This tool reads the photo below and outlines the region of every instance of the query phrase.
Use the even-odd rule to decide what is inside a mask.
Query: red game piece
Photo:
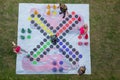
[[[78,44],[80,47],[83,43],[82,42],[78,42]]]
[[[88,34],[86,34],[85,37],[85,39],[88,39]]]
[[[78,21],[81,21],[81,18],[79,16]]]

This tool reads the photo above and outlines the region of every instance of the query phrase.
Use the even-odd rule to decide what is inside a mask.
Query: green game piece
[[[32,32],[31,29],[28,28],[28,33],[31,33]]]
[[[33,61],[33,64],[37,64],[37,61]]]
[[[23,27],[21,30],[21,33],[25,33],[25,29]]]
[[[27,39],[31,39],[31,36],[29,35],[28,34]]]
[[[21,35],[20,37],[23,41],[25,38],[25,36]]]
[[[44,49],[47,48],[47,45],[44,45],[43,47]]]
[[[33,57],[36,58],[37,56],[37,54],[34,54]]]

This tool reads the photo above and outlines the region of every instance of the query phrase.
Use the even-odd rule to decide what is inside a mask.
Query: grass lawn
[[[68,3],[77,3],[81,4],[85,3],[90,4],[90,27],[91,33],[90,31],[91,39],[91,47],[92,73],[91,75],[85,75],[81,76],[73,75],[16,75],[16,71],[15,73],[16,67],[16,56],[12,51],[12,46],[11,41],[17,41],[17,34],[18,14],[18,4],[21,3],[57,3],[60,1],[58,0],[0,0],[0,80],[120,80],[120,35],[120,20],[119,22],[120,16],[120,0],[61,0],[61,2]]]

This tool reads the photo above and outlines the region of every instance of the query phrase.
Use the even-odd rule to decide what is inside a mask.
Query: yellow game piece
[[[53,5],[53,9],[56,9],[57,8],[55,4]]]
[[[48,10],[47,13],[47,15],[50,15],[50,10]]]
[[[50,5],[48,3],[47,9],[50,9]]]
[[[36,11],[35,9],[34,14],[37,15],[38,13],[37,9]]]

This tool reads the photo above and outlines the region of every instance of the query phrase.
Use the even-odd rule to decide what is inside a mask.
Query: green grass
[[[59,3],[59,0],[0,0],[0,80],[120,80],[120,41],[120,15],[120,0],[61,0],[61,2],[68,3],[89,3],[90,5],[90,26],[91,34],[90,32],[91,38],[91,50],[92,70],[92,74],[88,76],[88,75],[79,76],[75,75],[16,75],[16,71],[15,73],[16,67],[16,55],[12,52],[11,41],[17,41],[17,34],[18,14],[18,3],[24,2],[25,3]]]

